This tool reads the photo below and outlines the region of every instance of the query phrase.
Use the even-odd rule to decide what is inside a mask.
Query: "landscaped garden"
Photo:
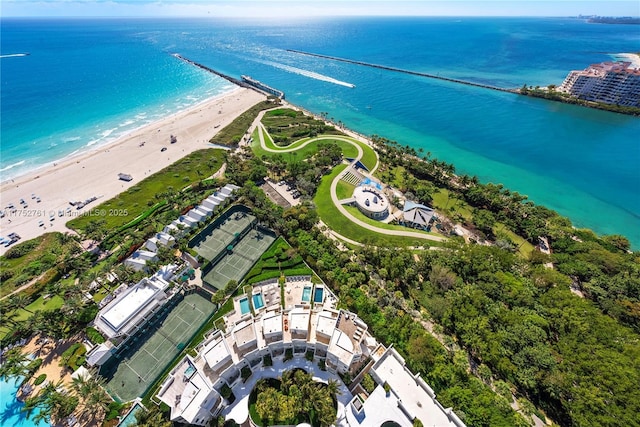
[[[275,143],[280,146],[286,146],[304,137],[314,137],[320,135],[343,135],[334,126],[327,125],[322,121],[305,114],[301,111],[287,108],[282,108],[266,112],[262,120],[262,122],[272,136]]]
[[[302,258],[282,237],[279,237],[261,257],[245,277],[245,281],[249,284],[256,283],[268,279],[282,276],[305,275],[310,275],[314,272],[308,267],[307,267]]]
[[[334,424],[336,420],[337,406],[338,383],[330,380],[328,384],[314,381],[311,375],[300,369],[285,371],[281,378],[268,378],[259,380],[250,395],[249,400],[249,413],[254,423],[259,426],[286,425],[296,425],[302,423],[307,423],[313,426],[324,426]]]
[[[375,246],[391,246],[395,247],[418,246],[430,245],[435,242],[422,239],[382,234],[359,226],[355,224],[348,218],[344,216],[332,202],[330,192],[331,183],[337,175],[345,169],[347,165],[340,165],[335,167],[331,174],[324,176],[314,198],[314,203],[321,219],[331,229],[345,237],[363,243],[369,244]]]

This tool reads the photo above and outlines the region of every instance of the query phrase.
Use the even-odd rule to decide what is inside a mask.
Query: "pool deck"
[[[287,281],[286,286],[285,295],[285,309],[291,309],[296,306],[305,305],[310,305],[312,302],[303,302],[302,297],[304,288],[308,286],[313,287],[312,281],[308,280],[304,280],[302,281]],[[311,294],[311,299],[313,296],[313,291]]]

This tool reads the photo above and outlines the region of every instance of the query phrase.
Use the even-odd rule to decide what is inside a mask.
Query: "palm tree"
[[[31,303],[31,302],[30,298],[23,294],[14,294],[9,297],[10,302],[16,309],[17,310],[23,309],[28,312],[32,314],[34,312],[30,310],[25,307]]]
[[[134,427],[172,427],[172,422],[165,419],[162,412],[155,405],[143,411],[136,412],[135,416],[136,420],[136,424],[134,424]]]
[[[326,391],[332,396],[337,396],[342,394],[341,390],[340,389],[338,381],[331,379],[330,378],[327,384]]]
[[[8,351],[2,356],[0,368],[0,377],[15,378],[24,377],[29,374],[29,370],[28,365],[31,360],[28,356],[22,353],[22,349],[19,347],[14,347]]]

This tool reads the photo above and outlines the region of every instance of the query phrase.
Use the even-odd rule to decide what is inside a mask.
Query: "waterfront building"
[[[186,355],[164,381],[154,399],[170,406],[172,421],[204,426],[214,417],[219,416],[243,425],[251,425],[247,398],[260,378],[277,378],[286,370],[299,368],[311,373],[315,381],[338,380],[341,392],[337,397],[337,427],[394,425],[412,427],[417,418],[425,425],[465,427],[451,408],[444,408],[437,400],[434,392],[419,375],[411,372],[395,349],[383,346],[369,333],[367,324],[354,313],[336,307],[338,298],[324,285],[311,282],[311,276],[293,276],[280,283],[276,278],[253,285],[246,295],[234,299],[234,309],[222,318],[224,325],[209,332],[195,350],[195,356]],[[367,373],[377,384],[373,392],[366,392],[359,383]],[[348,387],[340,379],[345,375],[354,379]]]
[[[419,203],[407,200],[404,204],[402,216],[402,223],[406,226],[423,229],[427,229],[433,218],[435,213],[433,209]]]
[[[640,107],[640,69],[631,67],[631,62],[605,62],[597,64],[593,64],[583,70],[575,70],[570,72],[558,90],[586,100],[631,107]]]
[[[374,185],[365,184],[361,184],[354,189],[353,198],[356,206],[363,214],[372,219],[381,220],[387,217],[389,213],[389,201],[388,199],[381,189]]]

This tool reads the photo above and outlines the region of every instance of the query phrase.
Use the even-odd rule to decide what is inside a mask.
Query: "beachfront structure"
[[[389,212],[389,200],[377,186],[365,184],[361,184],[354,189],[353,198],[356,206],[363,214],[372,219],[381,220],[387,217]]]
[[[129,257],[123,262],[126,266],[130,267],[136,271],[142,271],[146,266],[147,262],[157,262],[158,258],[156,253],[148,250],[138,249]]]
[[[101,366],[109,360],[123,344],[133,337],[152,319],[154,315],[174,297],[176,291],[167,291],[171,282],[179,273],[180,267],[174,264],[169,264],[161,267],[154,275],[144,278],[137,283],[131,286],[124,284],[117,288],[112,295],[108,296],[100,302],[100,310],[93,322],[93,326],[109,339],[105,342],[91,349],[87,355],[87,362],[89,366]]]
[[[145,243],[145,247],[151,252],[157,253],[160,247],[168,247],[170,248],[174,246],[176,241],[174,237],[170,234],[165,232],[158,232],[152,237],[148,239]]]
[[[336,308],[337,299],[325,285],[312,283],[309,276],[288,277],[282,286],[276,279],[257,283],[245,296],[234,299],[234,310],[223,317],[224,329],[211,331],[196,349],[195,356],[185,356],[161,386],[156,398],[171,407],[171,420],[196,425],[206,425],[212,417],[220,415],[239,424],[247,424],[248,412],[247,398],[259,378],[277,377],[285,370],[299,367],[310,372],[317,381],[340,380],[339,374],[349,373],[355,380],[348,389],[341,381],[341,393],[338,397],[337,427],[396,425],[411,427],[416,417],[425,425],[465,427],[453,410],[443,408],[437,400],[433,391],[419,376],[410,372],[399,354],[392,348],[387,348],[380,344],[369,334],[367,325],[353,313]],[[369,373],[379,385],[370,395],[358,384],[365,373]],[[236,399],[231,403],[224,396],[230,389]],[[240,372],[251,371],[251,379],[244,381]],[[192,378],[199,378],[198,387],[188,388]],[[248,310],[250,300],[255,310]],[[383,387],[384,383],[390,387],[389,393]],[[270,359],[272,364],[265,364],[265,359]]]
[[[199,425],[204,426],[211,418],[211,410],[220,404],[221,398],[218,392],[214,389],[207,376],[197,368],[195,363],[190,356],[186,356],[171,372],[159,391],[158,396],[171,407],[171,419],[177,422],[192,425]]]
[[[198,222],[201,222],[207,219],[208,215],[204,212],[200,211],[196,208],[194,208],[187,212],[187,217],[192,219]]]
[[[162,270],[150,277],[144,278],[132,286],[123,285],[116,289],[114,298],[100,310],[94,321],[94,327],[100,331],[109,339],[125,336],[136,327],[139,322],[146,320],[146,315],[157,307],[163,305],[168,297],[165,291],[169,285],[169,280],[173,277],[173,272],[166,274],[174,269],[170,268],[163,273]]]
[[[561,85],[558,90],[586,100],[625,106],[640,107],[640,68],[631,68],[631,62],[604,62],[597,64],[593,64],[583,70],[575,70],[570,72]]]
[[[426,229],[429,225],[435,213],[433,209],[419,203],[407,200],[403,206],[402,223],[407,226],[417,228]]]

